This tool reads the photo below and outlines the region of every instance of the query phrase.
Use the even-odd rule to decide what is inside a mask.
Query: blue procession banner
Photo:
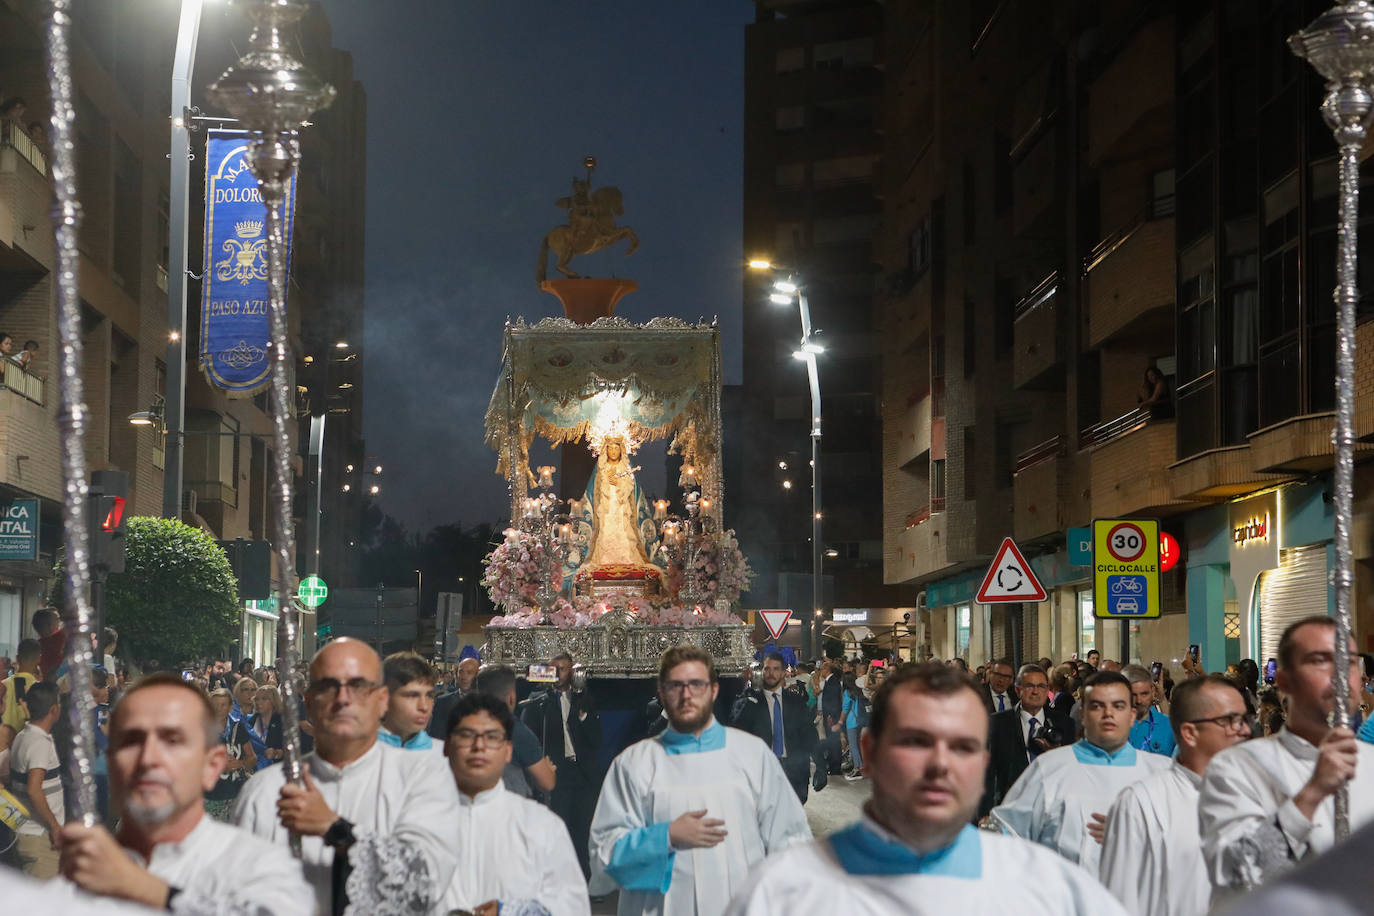
[[[266,210],[256,178],[245,161],[250,135],[242,131],[210,130],[207,138],[202,303],[199,364],[211,384],[235,396],[248,397],[268,386],[270,378],[270,340]],[[288,278],[293,231],[296,177],[293,173],[284,204],[284,234]]]

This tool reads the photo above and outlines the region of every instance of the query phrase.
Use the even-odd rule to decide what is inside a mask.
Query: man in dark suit
[[[1012,690],[1015,671],[1008,659],[1003,658],[992,662],[986,669],[987,682],[981,687],[984,703],[991,715],[1011,709],[1017,703],[1017,696]]]
[[[564,652],[549,662],[557,669],[559,681],[552,688],[534,697],[527,704],[521,717],[540,739],[547,756],[553,762],[557,776],[550,806],[566,824],[585,877],[590,875],[588,848],[590,826],[600,789],[599,759],[602,740],[601,722],[586,689],[575,689],[573,681],[573,659]]]
[[[730,721],[731,725],[754,734],[770,746],[779,759],[792,786],[803,804],[807,800],[811,758],[819,740],[812,714],[803,696],[786,688],[785,661],[781,653],[771,652],[764,657],[761,689],[749,689],[735,702]]]
[[[821,692],[821,709],[824,728],[826,755],[829,775],[839,775],[842,771],[841,767],[843,755],[841,741],[841,732],[843,728],[843,695],[841,683],[841,663],[832,659],[827,659],[822,662],[822,669],[824,676]]]
[[[1072,741],[1072,724],[1047,706],[1049,681],[1045,671],[1037,665],[1024,665],[1016,676],[1017,705],[991,716],[989,724],[989,747],[990,757],[985,779],[985,792],[979,807],[979,818],[983,817],[1002,800],[1033,758],[1044,751]]]
[[[480,668],[480,661],[474,654],[463,658],[458,665],[456,689],[436,698],[433,713],[427,730],[431,737],[442,742],[448,738],[446,731],[449,715],[460,699],[472,691],[475,680]]]

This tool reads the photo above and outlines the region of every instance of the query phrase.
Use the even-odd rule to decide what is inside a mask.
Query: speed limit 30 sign
[[[1160,592],[1159,522],[1153,519],[1107,519],[1093,521],[1094,614],[1100,618],[1155,618],[1161,615]]]

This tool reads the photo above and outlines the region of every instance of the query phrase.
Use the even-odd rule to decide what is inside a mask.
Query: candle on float
[[[527,519],[537,519],[540,515],[539,500],[532,498],[526,498],[523,502],[523,517]]]
[[[662,521],[666,520],[669,503],[666,499],[659,499],[654,502],[654,519],[658,521]]]
[[[565,544],[571,544],[572,540],[572,530],[570,524],[565,524],[560,527],[560,540]]]
[[[552,488],[556,467],[546,465],[537,468],[539,486],[542,488]]]
[[[709,511],[712,505],[712,501],[708,498],[702,498],[699,504],[702,511]]]
[[[504,530],[506,545],[513,547],[518,546],[519,540],[519,531],[512,527]]]

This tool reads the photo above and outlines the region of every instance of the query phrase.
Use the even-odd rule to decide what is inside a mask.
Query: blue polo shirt
[[[1129,744],[1140,750],[1172,757],[1176,749],[1176,743],[1169,718],[1151,707],[1146,718],[1133,724],[1129,734]]]

